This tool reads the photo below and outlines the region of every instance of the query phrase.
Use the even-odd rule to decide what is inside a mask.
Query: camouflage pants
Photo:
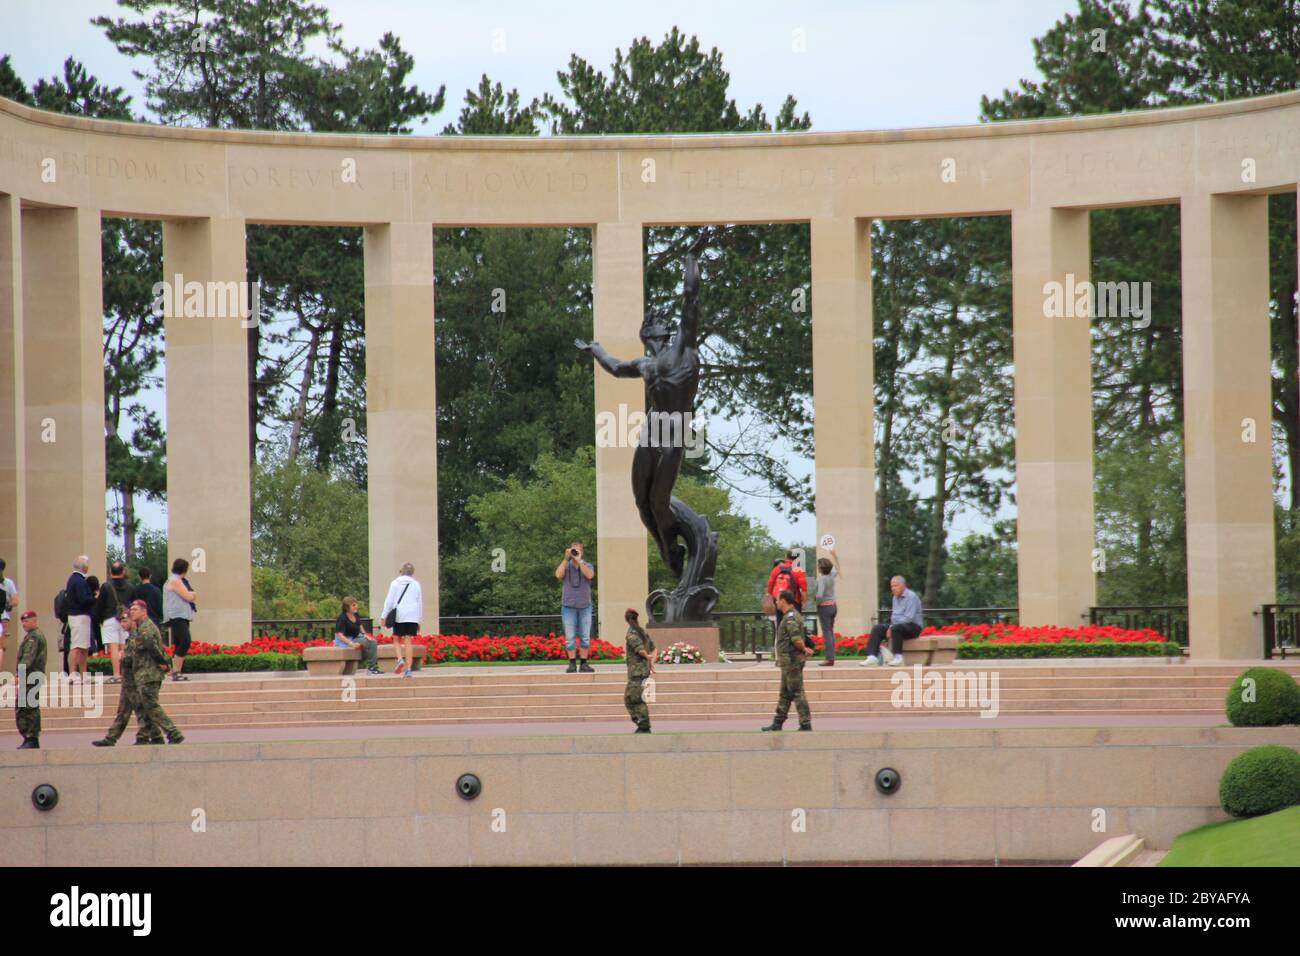
[[[180,733],[159,702],[160,683],[149,682],[138,685],[137,690],[139,697],[139,713],[142,720],[171,739]]]
[[[41,715],[39,707],[16,707],[16,723],[18,731],[24,739],[39,739],[41,728]]]
[[[649,727],[650,719],[648,707],[643,698],[644,678],[629,678],[625,690],[624,700],[625,706],[633,722],[640,726]]]
[[[137,741],[161,740],[162,736],[156,725],[151,724],[141,705],[141,700],[132,678],[124,674],[117,712],[112,726],[106,735],[106,739],[116,741],[121,737],[127,726],[130,716],[134,713],[137,720]]]
[[[791,703],[795,705],[801,725],[811,724],[811,714],[804,690],[803,677],[803,661],[796,664],[782,664],[780,668],[781,674],[780,692],[773,722],[780,724],[786,720]]]

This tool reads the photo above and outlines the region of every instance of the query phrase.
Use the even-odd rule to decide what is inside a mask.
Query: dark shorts
[[[188,653],[191,644],[190,621],[183,619],[172,619],[168,624],[171,642],[174,647],[175,656],[184,658]]]
[[[417,636],[419,626],[418,622],[396,622],[393,628],[393,635],[396,637],[410,637]]]

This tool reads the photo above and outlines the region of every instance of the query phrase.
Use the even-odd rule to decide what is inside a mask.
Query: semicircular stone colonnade
[[[165,319],[169,539],[172,556],[202,552],[202,638],[226,643],[247,640],[251,614],[246,316],[234,304],[245,276],[246,223],[364,226],[371,595],[380,595],[401,563],[411,560],[425,586],[424,628],[438,623],[438,550],[434,363],[433,226],[579,226],[593,229],[595,337],[615,354],[638,354],[643,301],[642,229],[657,224],[808,222],[811,230],[817,517],[819,533],[833,532],[854,586],[841,596],[840,631],[855,634],[868,627],[876,588],[870,219],[1011,215],[1020,613],[1022,622],[1074,624],[1095,600],[1089,319],[1046,316],[1047,283],[1077,287],[1089,277],[1090,208],[1177,202],[1181,209],[1187,537],[1192,653],[1207,658],[1260,657],[1258,607],[1274,599],[1267,193],[1295,191],[1300,175],[1300,92],[1229,103],[1146,112],[959,127],[867,132],[527,138],[319,135],[180,129],[61,116],[0,99],[0,551],[21,574],[24,600],[44,611],[80,552],[102,567],[106,518],[100,224],[103,215],[161,219],[165,281],[199,282],[209,291],[200,316],[174,303]],[[647,591],[647,549],[628,481],[631,448],[597,448],[600,619],[614,622]],[[644,409],[641,383],[595,377],[596,412]]]

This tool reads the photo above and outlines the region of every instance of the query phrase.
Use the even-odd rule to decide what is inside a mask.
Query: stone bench
[[[357,665],[362,659],[361,648],[353,648],[326,646],[304,648],[302,655],[310,676],[339,676],[355,674]],[[395,662],[398,655],[394,644],[379,644],[377,651],[378,660]],[[422,669],[426,652],[422,645],[413,645],[414,660],[410,662],[412,670]]]
[[[954,635],[929,635],[903,641],[903,652],[906,664],[937,665],[955,663],[960,636]]]

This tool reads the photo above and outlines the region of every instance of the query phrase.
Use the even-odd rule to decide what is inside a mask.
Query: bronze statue
[[[668,569],[678,584],[670,591],[656,589],[646,598],[649,618],[664,623],[706,623],[720,596],[713,582],[717,555],[717,534],[709,529],[707,521],[671,494],[685,453],[687,427],[692,420],[701,367],[697,347],[699,327],[698,294],[700,279],[698,257],[708,239],[707,231],[692,246],[686,256],[681,324],[675,335],[668,316],[647,308],[639,336],[649,354],[626,361],[610,356],[597,342],[574,341],[579,350],[589,351],[604,370],[619,378],[641,377],[645,382],[647,419],[632,461],[632,486],[642,522],[653,538]],[[648,441],[648,434],[662,434],[666,429],[654,430],[660,421],[674,421],[681,440],[665,444]]]

